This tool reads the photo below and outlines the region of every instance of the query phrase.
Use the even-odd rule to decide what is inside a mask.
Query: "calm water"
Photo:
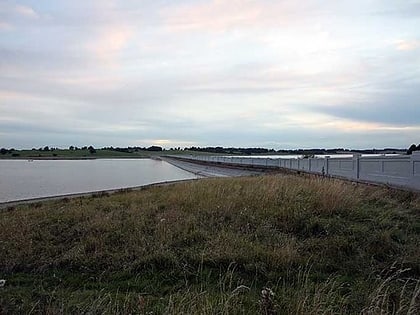
[[[185,171],[165,162],[148,159],[99,159],[97,160],[36,160],[32,161],[24,160],[0,160],[0,202],[10,201],[67,194],[133,187],[159,182],[198,178],[193,174]]]

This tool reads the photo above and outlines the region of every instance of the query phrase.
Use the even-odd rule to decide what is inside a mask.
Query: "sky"
[[[406,148],[412,143],[420,143],[420,0],[309,0],[305,1],[275,0],[126,0],[18,1],[0,0],[0,147],[28,148],[44,146],[67,147],[71,145],[118,146],[141,146],[160,145],[164,147],[208,146],[263,147],[278,149],[343,147],[356,149],[393,147]]]

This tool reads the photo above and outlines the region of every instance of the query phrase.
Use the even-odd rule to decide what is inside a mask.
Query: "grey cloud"
[[[361,103],[338,104],[335,106],[314,106],[315,110],[337,117],[359,121],[372,122],[385,124],[393,126],[420,126],[420,84],[407,91],[392,91],[373,96],[371,100]]]
[[[258,146],[278,148],[331,148],[342,147],[358,149],[367,148],[380,148],[389,147],[391,142],[394,147],[405,148],[409,142],[417,141],[415,132],[399,132],[382,130],[367,133],[362,131],[358,132],[350,132],[335,130],[317,130],[303,126],[288,128],[281,128],[277,130],[255,129],[250,128],[232,129],[228,127],[217,130],[207,130],[206,134],[198,135],[197,142],[203,145],[240,146],[245,147],[254,146]]]
[[[50,73],[59,73],[65,71],[70,73],[75,69],[86,69],[90,66],[90,62],[81,56],[74,55],[64,50],[54,49],[54,51],[20,49],[12,49],[0,46],[0,67],[4,69],[2,77],[7,76],[8,72],[16,77],[16,73],[29,71],[29,77],[33,76],[41,76]],[[6,70],[11,67],[11,70]]]
[[[393,0],[391,1],[386,1],[388,2],[393,6],[393,10],[387,9],[383,10],[379,10],[375,12],[374,13],[378,15],[387,16],[399,17],[406,18],[420,18],[420,2],[416,0],[412,1],[397,1]]]

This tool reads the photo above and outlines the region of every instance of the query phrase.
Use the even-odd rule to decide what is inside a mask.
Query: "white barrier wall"
[[[328,159],[328,167],[327,174],[335,176],[338,176],[348,178],[357,179],[357,173],[356,166],[357,168],[357,163],[356,159],[348,158],[336,158],[332,159]]]
[[[325,174],[326,172],[325,166],[325,162],[328,158],[319,159],[311,158],[310,160],[311,162],[310,171],[314,173],[321,174]]]
[[[359,160],[359,179],[364,180],[375,182],[386,183],[391,182],[400,185],[405,185],[408,178],[414,175],[412,168],[412,164],[410,159],[398,158],[393,157],[388,159],[368,158],[364,158]]]
[[[187,159],[238,165],[274,168],[280,168],[303,171],[311,173],[321,174],[354,180],[385,184],[393,186],[399,186],[413,189],[420,190],[420,152],[414,152],[411,156],[402,155],[398,156],[387,156],[361,157],[360,154],[356,154],[352,157],[348,158],[332,158],[328,157],[322,158],[297,159],[275,158],[251,158],[233,157],[211,156],[182,156],[182,158]]]
[[[410,163],[411,161],[411,164],[410,168],[413,172],[413,176],[411,178],[410,187],[420,187],[420,152],[413,152],[413,153]]]

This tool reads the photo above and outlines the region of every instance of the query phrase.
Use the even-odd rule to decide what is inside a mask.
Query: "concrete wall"
[[[326,174],[326,165],[325,160],[326,162],[327,158],[319,159],[320,158],[314,159],[316,158],[310,158],[310,171],[314,173],[321,174]]]
[[[359,160],[359,178],[363,180],[388,184],[406,185],[407,180],[414,175],[412,167],[411,159],[403,158],[392,158],[387,159],[373,158],[364,158]]]
[[[327,173],[325,174],[341,177],[355,179],[357,179],[357,159],[351,158],[335,158],[331,159],[327,159],[328,164]]]
[[[233,157],[211,156],[181,156],[187,159],[238,165],[289,169],[344,178],[359,181],[378,183],[420,190],[420,152],[413,152],[412,156],[392,156],[362,157],[358,154],[348,158],[332,158],[328,157],[322,158],[296,159],[270,158],[253,158]]]

